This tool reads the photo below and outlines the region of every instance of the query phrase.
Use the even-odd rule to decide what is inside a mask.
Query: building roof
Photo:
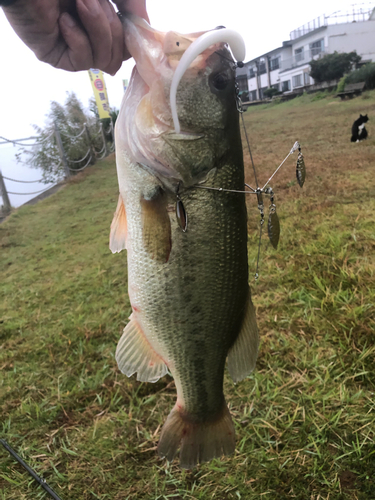
[[[273,53],[290,47],[297,41],[305,38],[313,33],[317,33],[326,29],[328,25],[337,24],[342,24],[354,22],[358,22],[375,21],[375,10],[374,1],[363,4],[353,5],[351,11],[337,11],[327,16],[325,15],[320,16],[294,30],[290,34],[290,40],[284,41],[282,46],[271,50],[244,63],[244,68],[237,68],[237,75],[241,75],[246,74],[246,68],[256,61]]]

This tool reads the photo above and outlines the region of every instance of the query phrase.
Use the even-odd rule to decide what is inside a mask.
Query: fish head
[[[235,74],[236,64],[226,43],[219,41],[201,45],[199,50],[186,58],[187,53],[204,38],[208,32],[202,32],[183,35],[173,31],[165,33],[155,30],[140,18],[126,17],[124,21],[124,34],[127,46],[136,63],[116,124],[117,147],[126,148],[132,160],[145,166],[166,184],[171,185],[181,184],[189,186],[203,180],[209,171],[220,166],[222,160],[233,147],[241,148],[239,139],[238,114],[236,105]],[[173,116],[174,108],[178,126]],[[176,72],[180,75],[176,84]]]

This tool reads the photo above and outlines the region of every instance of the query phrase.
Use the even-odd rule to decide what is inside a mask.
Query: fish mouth
[[[230,46],[234,58],[238,61],[243,61],[246,53],[245,45],[241,35],[233,30],[219,27],[220,28],[203,34],[194,40],[186,50],[182,56],[173,76],[170,92],[170,104],[175,132],[180,133],[180,126],[177,112],[176,99],[178,85],[186,71],[195,60],[199,56],[212,46],[216,50],[216,45],[226,43]]]
[[[223,48],[224,44],[228,44],[234,58],[233,63],[244,60],[246,52],[244,41],[240,34],[233,30],[220,26],[211,31],[182,34],[173,31],[163,32],[153,29],[143,18],[133,15],[127,15],[124,19],[125,35],[126,44],[130,53],[135,59],[139,73],[149,88],[154,84],[156,76],[160,76],[161,72],[168,73],[170,81],[169,106],[175,133],[179,134],[181,130],[178,116],[176,100],[179,83],[187,71],[195,72],[206,67],[207,61],[212,54]]]
[[[245,55],[245,46],[242,38],[233,30],[221,29],[182,35],[176,32],[161,32],[154,29],[142,18],[126,15],[123,19],[125,43],[136,64],[116,122],[116,137],[117,151],[124,151],[132,162],[144,165],[160,179],[168,179],[191,186],[204,176],[224,153],[228,140],[224,132],[226,120],[231,108],[235,113],[234,76],[235,61],[227,47],[229,43],[235,59],[243,59]],[[216,76],[223,77],[224,83],[231,82],[219,97],[220,81],[215,80]],[[216,112],[212,112],[212,104],[216,105]]]

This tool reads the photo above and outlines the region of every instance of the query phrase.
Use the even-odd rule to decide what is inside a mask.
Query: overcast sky
[[[282,45],[283,40],[288,40],[291,31],[321,15],[329,15],[336,11],[349,8],[354,3],[347,0],[315,0],[311,2],[304,2],[300,0],[288,0],[269,2],[238,0],[225,1],[209,0],[148,0],[147,4],[152,27],[162,31],[171,30],[186,33],[207,30],[222,25],[237,31],[244,37],[247,51],[245,60],[249,60]],[[55,69],[39,61],[17,36],[13,31],[0,7],[0,135],[10,139],[24,138],[34,134],[32,123],[43,127],[46,113],[50,110],[50,101],[64,102],[68,91],[74,91],[85,107],[93,93],[87,71],[76,73],[71,73]],[[41,173],[16,163],[13,155],[18,149],[0,146],[0,168],[4,175],[15,178],[22,176],[23,180],[33,180],[41,177]],[[105,76],[111,106],[119,109],[123,94],[122,79],[129,78],[134,61],[126,61],[115,77]],[[43,184],[19,184],[7,182],[7,189],[25,193],[45,188]],[[26,201],[28,197],[11,195],[11,202],[15,207]],[[368,3],[355,5],[368,6]]]
[[[152,26],[163,31],[173,30],[184,33],[208,29],[221,25],[235,29],[244,37],[247,49],[246,60],[250,59],[281,45],[283,40],[288,40],[290,31],[320,15],[327,14],[351,4],[342,0],[314,0],[314,2],[305,2],[293,0],[285,0],[281,2],[257,2],[241,0],[224,1],[210,0],[148,0],[148,9]],[[87,72],[70,73],[55,69],[38,61],[31,51],[24,45],[10,27],[1,8],[0,10],[0,64],[1,72],[0,87],[1,91],[0,106],[0,136],[11,138],[25,137],[33,133],[31,124],[44,125],[44,116],[48,111],[52,100],[64,102],[67,91],[75,91],[86,107],[92,92]],[[133,63],[126,61],[115,77],[105,76],[111,106],[119,108],[123,94],[122,79],[129,77]]]

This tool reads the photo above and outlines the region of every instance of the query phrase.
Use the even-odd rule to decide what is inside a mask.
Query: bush
[[[311,71],[310,72],[310,76],[314,79],[316,83],[320,83],[341,78],[360,62],[361,58],[355,51],[348,53],[341,53],[335,52],[332,54],[327,54],[320,59],[312,60],[310,62]]]
[[[270,87],[265,90],[264,91],[263,93],[265,97],[271,98],[275,95],[277,95],[281,94],[281,92],[274,88]]]
[[[99,117],[96,105],[91,102],[94,117],[89,114],[77,97],[74,92],[68,92],[64,106],[56,101],[51,102],[51,108],[47,116],[47,122],[44,128],[33,125],[38,135],[34,148],[22,148],[21,152],[17,154],[17,159],[33,168],[39,168],[43,170],[42,176],[45,183],[56,182],[66,174],[64,167],[60,158],[60,153],[55,134],[55,123],[59,131],[62,144],[71,172],[80,171],[87,163],[94,164],[97,158],[92,149],[101,154],[105,151],[102,135],[99,128]],[[113,141],[110,124],[110,119],[104,119],[102,123],[106,142]],[[112,111],[111,117],[115,122],[118,112]],[[89,134],[84,132],[85,124]]]
[[[346,77],[346,83],[352,83],[365,82],[367,91],[375,88],[375,63],[368,63],[359,69],[352,72]]]
[[[337,92],[340,93],[338,92],[343,92],[346,84],[346,77],[342,77],[339,82],[337,86]]]

